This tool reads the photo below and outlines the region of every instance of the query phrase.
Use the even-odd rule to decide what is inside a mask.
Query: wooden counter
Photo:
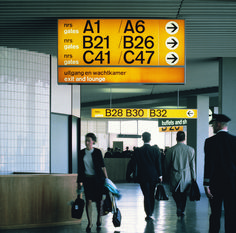
[[[47,174],[43,175],[39,174],[31,175],[0,175],[0,229],[23,228],[56,225],[70,223],[79,223],[81,220],[71,219],[71,206],[67,204],[76,198],[76,185],[77,174]]]
[[[0,175],[0,229],[28,228],[33,227],[57,225],[72,223],[80,223],[81,220],[71,219],[71,206],[67,204],[76,198],[77,174],[16,174],[14,175]],[[109,178],[114,182],[126,182],[126,172],[128,163],[131,158],[105,158],[104,160]],[[85,210],[83,215],[85,217]]]
[[[130,161],[130,158],[104,158],[104,161],[108,175],[109,179],[113,181],[114,182],[126,182],[126,174],[128,162]]]

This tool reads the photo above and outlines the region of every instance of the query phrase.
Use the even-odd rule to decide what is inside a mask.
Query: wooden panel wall
[[[71,217],[71,207],[67,204],[76,198],[76,191],[77,183],[76,185],[77,174],[61,174],[59,175],[8,175],[0,176],[0,229],[17,228],[59,224],[67,222],[75,222],[79,223],[79,220],[73,219]]]
[[[104,158],[104,160],[108,175],[109,179],[113,181],[114,182],[126,182],[126,174],[128,162],[130,161],[130,158]]]

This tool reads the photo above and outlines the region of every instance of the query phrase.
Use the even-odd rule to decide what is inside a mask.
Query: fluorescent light
[[[99,92],[100,91],[104,93],[146,93],[147,91],[147,89],[139,88],[111,88],[113,89],[107,88],[99,88]]]

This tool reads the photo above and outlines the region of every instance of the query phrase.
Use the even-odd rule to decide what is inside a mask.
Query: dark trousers
[[[235,233],[236,231],[236,194],[231,192],[226,191],[224,194],[218,194],[214,193],[213,195],[213,199],[209,199],[211,209],[211,213],[209,221],[209,232],[212,233],[218,233],[220,230],[220,223],[222,208],[222,203],[224,203],[225,226],[225,233]]]
[[[180,188],[178,188],[176,192],[172,192],[172,195],[177,207],[177,215],[180,216],[184,213],[186,205],[187,199],[187,193],[186,191],[182,192],[180,192]]]
[[[144,196],[144,209],[147,217],[148,216],[152,216],[154,209],[155,199],[154,195],[156,186],[156,182],[151,181],[151,182],[140,183],[140,185],[142,192]]]

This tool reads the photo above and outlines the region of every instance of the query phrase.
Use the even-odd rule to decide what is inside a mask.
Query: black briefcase
[[[79,197],[81,196],[77,196],[76,200],[72,203],[71,210],[71,214],[72,218],[81,219],[82,217],[82,216],[84,209],[85,204],[84,200]]]
[[[169,200],[168,196],[167,195],[163,185],[162,184],[158,184],[157,187],[155,197],[155,199],[159,201],[162,200]]]
[[[190,201],[199,201],[201,197],[200,191],[198,185],[196,181],[192,181],[192,184],[191,184],[189,197]]]

